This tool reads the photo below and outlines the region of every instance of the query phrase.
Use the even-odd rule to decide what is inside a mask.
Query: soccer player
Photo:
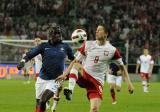
[[[87,40],[87,36],[86,32],[82,29],[78,29],[74,30],[74,31],[71,36],[72,42],[76,43],[78,45],[76,46],[81,46],[83,42]],[[56,109],[56,105],[57,107],[58,102],[60,99],[60,93],[62,89],[63,84],[58,90],[58,91],[54,96],[54,103],[52,107],[52,110],[55,111]],[[69,77],[68,74],[65,80],[68,80]],[[73,55],[76,57],[78,52],[77,52]],[[82,73],[81,72],[80,70],[79,73],[80,77]],[[69,90],[67,89],[69,88],[64,88],[64,92],[66,89]],[[81,66],[81,64],[78,65]]]
[[[120,67],[117,63],[113,62],[112,61],[109,65],[109,69],[107,73],[107,81],[109,85],[110,90],[110,94],[112,98],[112,104],[116,104],[117,102],[115,90],[116,88],[117,92],[120,92],[121,88],[122,78],[123,72],[120,68]],[[124,58],[122,59],[124,64],[126,64],[124,60]]]
[[[96,33],[96,40],[94,41],[88,41],[84,42],[82,46],[79,50],[79,52],[75,60],[74,59],[74,63],[71,63],[67,70],[63,73],[64,74],[60,76],[55,80],[58,81],[63,80],[64,78],[68,73],[71,69],[73,66],[74,68],[74,69],[70,74],[72,79],[72,83],[70,82],[68,83],[72,86],[69,89],[70,93],[69,91],[68,94],[72,95],[74,86],[75,86],[76,81],[78,81],[79,80],[78,75],[78,71],[75,65],[76,65],[76,63],[85,59],[85,63],[83,65],[83,70],[82,68],[83,74],[80,81],[78,82],[83,85],[83,86],[87,91],[87,96],[90,102],[90,112],[98,112],[101,104],[102,98],[103,100],[102,93],[104,82],[104,78],[105,72],[108,67],[110,59],[111,60],[116,60],[118,64],[119,63],[122,70],[124,70],[124,74],[126,79],[126,81],[128,84],[128,88],[130,92],[133,92],[134,88],[131,82],[127,71],[122,61],[120,54],[117,49],[113,46],[107,41],[106,40],[108,33],[104,26],[103,25],[99,25],[97,28]]]
[[[145,93],[149,92],[148,89],[149,84],[149,80],[151,76],[153,68],[154,62],[151,55],[149,55],[149,52],[147,48],[146,47],[143,51],[143,52],[142,56],[141,54],[137,61],[136,72],[136,74],[138,74],[139,66],[140,68],[140,74],[142,81],[143,90]]]
[[[26,53],[26,55],[20,62],[17,67],[19,70],[23,68],[25,63],[27,62],[39,54],[41,54],[42,58],[42,67],[39,74],[39,78],[37,80],[38,82],[45,83],[45,84],[41,86],[44,86],[42,91],[43,91],[41,96],[39,102],[38,106],[35,111],[38,112],[45,112],[46,108],[46,103],[57,91],[60,86],[60,83],[56,83],[55,80],[58,76],[62,74],[64,69],[65,59],[67,56],[69,60],[74,60],[74,58],[72,50],[68,44],[62,42],[62,32],[59,26],[55,24],[51,24],[49,28],[48,29],[48,37],[49,41],[46,43],[42,43],[34,48],[30,51]]]

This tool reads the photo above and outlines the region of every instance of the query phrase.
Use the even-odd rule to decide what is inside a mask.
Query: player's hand
[[[65,75],[61,75],[59,76],[55,79],[56,80],[54,81],[59,83],[65,80],[66,76]]]
[[[134,91],[134,87],[131,82],[128,87],[128,90],[131,95]]]
[[[25,63],[24,61],[20,61],[17,66],[17,69],[20,70],[24,67]]]

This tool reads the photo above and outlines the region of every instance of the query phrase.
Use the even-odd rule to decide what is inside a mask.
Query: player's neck
[[[144,54],[144,56],[148,56],[148,54]]]
[[[105,45],[106,44],[106,40],[96,40],[96,43],[100,46]]]

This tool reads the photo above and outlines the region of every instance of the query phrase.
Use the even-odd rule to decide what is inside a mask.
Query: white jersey
[[[91,76],[97,80],[103,85],[104,83],[104,77],[106,70],[107,69],[109,65],[109,61],[113,59],[113,60],[117,60],[118,63],[122,65],[123,64],[120,54],[117,49],[108,42],[106,42],[106,44],[102,46],[100,46],[95,42],[97,41],[89,41],[85,42],[79,51],[79,53],[77,57],[76,58],[76,59],[81,61],[81,60],[85,58],[85,62],[83,66],[85,71],[91,75]]]
[[[149,73],[150,65],[155,63],[154,62],[152,59],[152,56],[148,55],[144,56],[146,55],[141,55],[137,61],[138,64],[140,64],[140,72],[145,73]]]
[[[39,55],[38,55],[34,58],[35,60],[35,67],[36,73],[39,73],[42,66],[42,57],[40,53]]]

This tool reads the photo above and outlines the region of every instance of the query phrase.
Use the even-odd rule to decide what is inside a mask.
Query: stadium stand
[[[75,0],[1,0],[0,5],[0,38],[5,39],[33,39],[38,36],[42,39],[48,39],[44,33],[47,27],[48,23],[52,23],[54,22],[59,23],[63,27],[64,37],[65,40],[70,40],[70,36],[73,30],[78,27],[84,27],[88,33],[89,40],[93,40],[95,37],[93,32],[95,31],[95,27],[99,22],[106,23],[106,25],[111,32],[110,35],[111,42],[113,41],[116,43],[120,42],[125,43],[126,40],[129,40],[129,63],[136,63],[136,57],[140,55],[143,47],[147,47],[151,52],[157,65],[159,62],[160,40],[160,23],[160,1],[158,0],[113,0],[80,0],[76,3]],[[7,56],[5,60],[9,60],[11,56]],[[6,48],[6,50],[2,49],[5,51],[10,48]],[[15,53],[13,50],[11,53]],[[22,51],[17,51],[20,53]]]

